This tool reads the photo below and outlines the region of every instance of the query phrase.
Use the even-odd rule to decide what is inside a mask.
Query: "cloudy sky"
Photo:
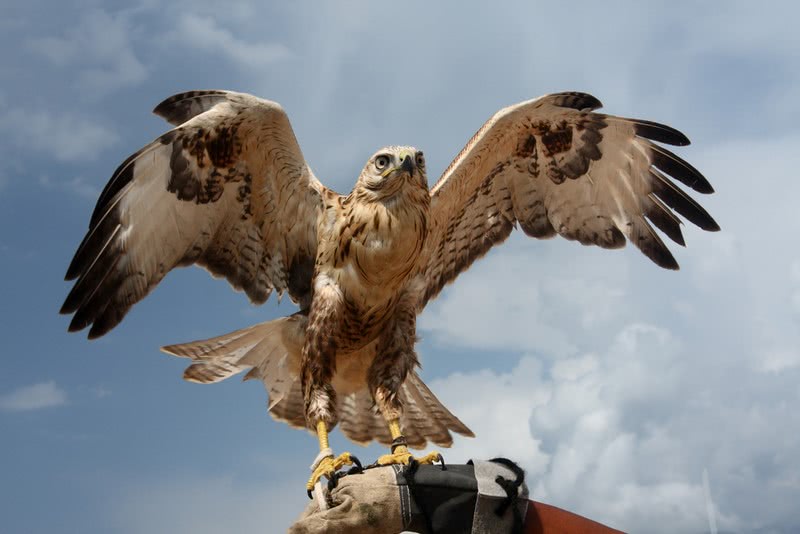
[[[632,532],[790,533],[800,531],[800,255],[798,242],[800,40],[793,3],[522,2],[490,7],[485,2],[318,2],[267,7],[265,2],[130,2],[10,0],[0,23],[0,285],[3,345],[0,378],[0,532],[52,532],[273,532],[285,528],[306,502],[303,486],[317,444],[312,437],[274,422],[265,413],[266,394],[259,385],[235,380],[208,387],[182,382],[183,361],[158,352],[158,346],[216,335],[295,311],[288,301],[257,307],[196,267],[173,273],[109,335],[96,342],[65,333],[68,319],[56,314],[68,289],[62,275],[85,230],[98,194],[118,162],[167,128],[150,110],[167,95],[194,88],[225,88],[249,92],[283,103],[310,164],[325,183],[345,193],[370,153],[384,144],[413,144],[425,150],[432,181],[485,119],[501,107],[551,91],[584,90],[602,99],[608,112],[665,122],[684,131],[694,143],[678,152],[704,172],[718,192],[701,200],[724,229],[714,235],[686,227],[687,248],[674,247],[682,271],[661,271],[635,250],[602,251],[559,240],[539,242],[514,236],[444,291],[420,317],[422,371],[432,388],[478,435],[474,440],[460,439],[446,457],[450,462],[504,455],[523,463],[535,498]],[[371,461],[380,451],[352,446],[351,451]],[[338,452],[350,446],[337,434],[332,443]]]

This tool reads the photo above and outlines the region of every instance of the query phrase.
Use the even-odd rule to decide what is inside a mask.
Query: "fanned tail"
[[[213,383],[221,381],[249,368],[244,380],[257,378],[264,382],[270,398],[269,404],[271,408],[287,395],[297,380],[302,342],[306,317],[297,313],[295,315],[259,324],[220,336],[204,340],[162,347],[162,351],[177,356],[189,358],[194,362],[184,371],[184,380],[200,383]]]
[[[264,383],[269,395],[269,411],[272,417],[295,427],[305,428],[304,401],[299,376],[300,357],[307,317],[300,314],[259,324],[214,338],[162,347],[163,352],[192,359],[192,364],[184,371],[184,379],[200,383],[215,383],[248,369],[245,380],[258,379]],[[428,441],[442,447],[450,447],[453,441],[451,432],[474,438],[472,431],[443,405],[415,372],[411,372],[399,392],[404,408],[401,423],[409,446],[420,449],[425,447]],[[338,411],[341,431],[355,443],[366,444],[373,440],[389,445],[391,440],[386,421],[375,408],[372,398],[366,386],[353,393],[338,396]]]

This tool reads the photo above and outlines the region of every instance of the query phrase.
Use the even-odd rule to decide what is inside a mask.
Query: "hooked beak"
[[[412,175],[416,167],[415,159],[411,154],[405,153],[402,158],[401,170],[406,172]]]

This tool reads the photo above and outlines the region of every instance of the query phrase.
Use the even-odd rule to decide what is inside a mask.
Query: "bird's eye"
[[[425,162],[423,152],[419,151],[421,152],[417,152],[416,157],[416,163],[417,167],[423,167]]]
[[[384,169],[388,166],[390,161],[389,156],[385,155],[380,155],[376,157],[375,161],[375,165],[376,167],[379,171]]]

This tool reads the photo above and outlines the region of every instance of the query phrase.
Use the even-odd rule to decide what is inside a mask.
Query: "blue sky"
[[[69,287],[61,280],[100,191],[117,164],[168,126],[148,112],[166,96],[188,89],[226,87],[276,100],[286,108],[306,157],[323,183],[346,193],[369,155],[385,144],[412,144],[425,150],[432,182],[483,121],[501,107],[552,91],[584,90],[603,100],[606,112],[665,122],[684,131],[694,143],[679,153],[704,172],[718,192],[701,200],[724,229],[715,235],[686,227],[687,248],[674,250],[682,271],[662,272],[632,248],[607,252],[556,240],[539,242],[515,236],[447,288],[420,318],[422,373],[442,400],[478,433],[474,440],[460,439],[446,457],[452,462],[507,454],[525,465],[534,497],[631,531],[784,533],[800,531],[800,409],[800,253],[796,250],[799,147],[797,95],[800,55],[794,3],[570,3],[364,2],[270,5],[253,1],[223,6],[217,2],[10,2],[0,25],[0,226],[0,326],[4,341],[0,379],[0,532],[260,532],[284,529],[305,503],[303,484],[317,445],[312,437],[268,418],[263,387],[234,379],[211,387],[185,383],[180,378],[185,362],[159,353],[158,346],[216,335],[295,311],[288,301],[256,307],[198,268],[174,272],[109,335],[95,342],[65,332],[69,320],[56,313]],[[380,449],[349,446],[337,434],[332,445],[372,460]]]

